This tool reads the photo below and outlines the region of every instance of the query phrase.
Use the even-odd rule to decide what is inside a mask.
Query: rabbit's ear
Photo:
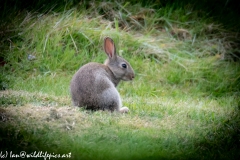
[[[107,36],[104,40],[104,49],[106,53],[110,59],[115,59],[117,57],[116,54],[116,50],[115,45],[112,39],[108,37]]]

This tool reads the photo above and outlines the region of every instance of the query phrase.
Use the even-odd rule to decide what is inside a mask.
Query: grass
[[[239,140],[239,84],[240,67],[238,62],[233,60],[238,59],[238,54],[232,54],[239,50],[236,46],[238,37],[236,31],[226,28],[212,17],[208,17],[206,13],[194,9],[194,5],[185,5],[185,7],[177,7],[178,2],[156,10],[157,3],[152,6],[148,4],[106,1],[107,2],[81,3],[72,8],[70,4],[52,9],[53,3],[49,3],[50,9],[36,11],[31,7],[18,13],[15,5],[15,10],[18,16],[9,15],[0,28],[5,28],[1,34],[1,54],[4,64],[1,68],[0,117],[0,151],[11,151],[18,153],[23,150],[29,153],[36,151],[46,151],[50,153],[66,154],[71,153],[71,158],[76,159],[234,159],[238,156]],[[92,112],[71,106],[69,91],[69,84],[73,75],[80,66],[91,61],[103,62],[106,57],[102,49],[103,37],[108,36],[113,37],[120,54],[130,62],[136,73],[136,78],[131,82],[122,82],[118,87],[124,105],[129,107],[131,113],[122,115],[100,111]],[[42,4],[37,2],[36,6]],[[2,13],[7,12],[7,8]]]
[[[71,152],[74,158],[91,159],[97,158],[102,159],[109,159],[116,157],[120,159],[163,158],[190,158],[195,151],[206,151],[196,147],[197,143],[205,142],[204,138],[208,139],[209,132],[213,132],[218,136],[218,131],[222,124],[227,122],[231,117],[235,109],[231,106],[236,106],[234,98],[219,98],[218,100],[208,99],[196,99],[184,98],[180,101],[176,102],[175,98],[154,98],[146,100],[142,99],[131,107],[132,112],[128,115],[110,114],[106,112],[89,112],[76,108],[65,106],[63,97],[49,97],[48,95],[32,94],[10,91],[5,91],[4,95],[6,100],[8,98],[12,100],[14,96],[28,103],[17,106],[8,105],[3,109],[8,122],[21,130],[14,131],[16,138],[22,140],[18,137],[24,136],[25,141],[30,141],[25,146],[20,143],[22,149],[39,150],[43,149],[54,152],[66,153]],[[214,141],[215,136],[208,140],[218,146],[218,141]],[[134,105],[142,106],[150,106],[145,108],[134,107]],[[134,100],[126,98],[127,102],[130,103]],[[10,145],[7,149],[13,149]],[[30,139],[27,135],[31,135]],[[201,155],[193,155],[196,157]],[[59,103],[52,103],[56,101]]]

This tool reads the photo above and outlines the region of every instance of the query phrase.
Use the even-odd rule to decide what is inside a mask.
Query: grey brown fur
[[[125,113],[130,110],[126,107],[122,107],[121,99],[116,87],[121,80],[128,81],[134,79],[134,72],[130,64],[126,60],[121,57],[117,55],[116,50],[114,43],[112,39],[107,36],[104,40],[104,49],[108,57],[104,64],[97,63],[93,62],[88,63],[83,66],[76,72],[71,81],[70,87],[70,91],[72,99],[73,105],[80,107],[86,107],[86,109],[96,110],[100,110],[119,111]]]

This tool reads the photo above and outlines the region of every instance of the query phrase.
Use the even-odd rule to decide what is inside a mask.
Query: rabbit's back
[[[96,110],[100,109],[105,110],[105,109],[112,110],[118,110],[119,106],[121,105],[120,96],[117,90],[116,89],[112,79],[111,80],[112,75],[111,71],[108,68],[108,67],[102,64],[92,62],[85,65],[80,68],[75,74],[72,79],[70,86],[70,90],[72,98],[73,105],[81,107],[85,107],[88,109]]]

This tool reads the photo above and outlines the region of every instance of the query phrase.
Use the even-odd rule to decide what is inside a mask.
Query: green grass
[[[196,10],[194,4],[183,7],[175,7],[181,4],[177,2],[170,5],[163,5],[161,9],[155,9],[159,4],[151,5],[144,2],[135,3],[121,2],[106,2],[82,3],[73,7],[74,1],[63,6],[59,4],[54,9],[48,10],[55,4],[49,1],[49,6],[36,11],[34,7],[29,6],[18,12],[17,1],[13,10],[9,16],[5,16],[5,22],[0,27],[4,29],[1,35],[1,56],[5,63],[1,68],[0,87],[4,89],[0,93],[0,151],[11,151],[18,153],[23,150],[29,153],[36,151],[45,151],[49,153],[70,154],[73,159],[235,159],[238,155],[239,141],[239,103],[240,65],[238,61],[234,61],[238,55],[232,59],[233,52],[240,50],[236,46],[238,39],[235,30],[226,28],[212,17],[202,11]],[[131,113],[123,115],[99,111],[92,112],[72,107],[69,92],[70,80],[79,67],[86,63],[93,61],[101,63],[106,59],[102,46],[104,36],[113,37],[120,55],[124,57],[130,62],[136,73],[136,78],[131,82],[122,82],[118,87],[124,105],[129,107]],[[9,11],[6,9],[2,11],[5,15]],[[33,60],[28,59],[29,55],[34,56]],[[41,6],[40,1],[36,6]],[[13,16],[16,12],[19,16]]]

